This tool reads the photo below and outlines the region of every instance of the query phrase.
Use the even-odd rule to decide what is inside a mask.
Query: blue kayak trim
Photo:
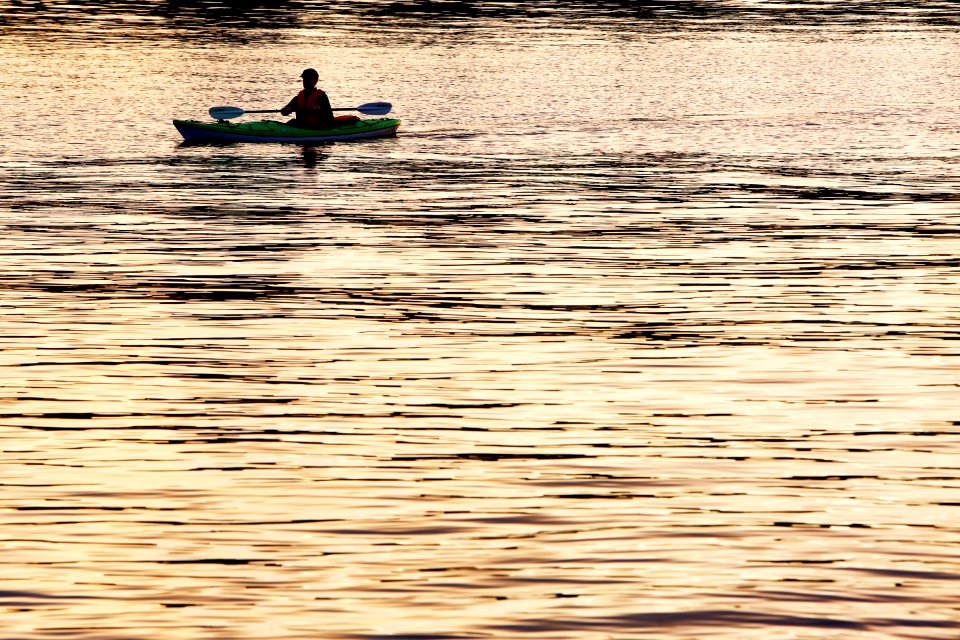
[[[300,129],[276,121],[261,121],[241,123],[223,122],[202,122],[194,120],[173,120],[174,125],[183,137],[186,142],[272,142],[276,143],[321,142],[341,141],[390,136],[394,136],[401,123],[398,119],[387,118],[361,119],[354,123],[333,129],[321,130]]]

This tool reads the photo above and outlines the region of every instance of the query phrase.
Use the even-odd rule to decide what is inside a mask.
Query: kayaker
[[[319,76],[318,72],[312,68],[307,68],[301,74],[304,89],[297,94],[286,106],[281,109],[281,114],[287,116],[294,111],[297,116],[286,124],[293,126],[310,129],[326,129],[334,127],[334,117],[329,100],[325,92],[317,87]]]

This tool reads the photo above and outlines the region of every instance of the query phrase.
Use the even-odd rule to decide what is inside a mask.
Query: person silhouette
[[[308,129],[328,129],[334,126],[335,121],[329,99],[326,93],[316,86],[319,79],[319,73],[314,68],[307,68],[301,74],[303,89],[285,106],[279,111],[285,116],[295,112],[295,118],[287,122],[288,125]]]

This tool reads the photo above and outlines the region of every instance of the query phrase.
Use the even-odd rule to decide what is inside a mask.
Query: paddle
[[[216,119],[221,120],[236,118],[246,114],[271,113],[279,113],[280,109],[260,110],[245,110],[239,107],[227,106],[219,106],[210,108],[208,112],[210,116]],[[387,115],[392,109],[391,103],[385,102],[372,102],[351,108],[333,108],[332,111],[358,111],[364,114],[371,115]]]

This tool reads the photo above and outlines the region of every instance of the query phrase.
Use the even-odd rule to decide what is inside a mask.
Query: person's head
[[[300,77],[302,78],[304,88],[307,89],[315,87],[319,79],[319,74],[314,68],[307,68],[302,72]]]

